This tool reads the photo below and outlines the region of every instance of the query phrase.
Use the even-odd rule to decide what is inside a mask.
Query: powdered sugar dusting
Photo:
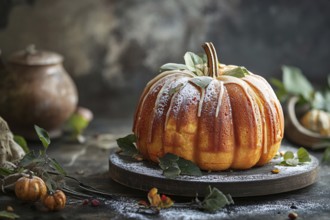
[[[214,172],[208,173],[204,171],[203,176],[199,177],[191,176],[180,176],[175,179],[190,182],[188,181],[209,182],[239,182],[244,180],[246,182],[250,181],[254,181],[264,179],[275,179],[282,178],[288,176],[297,175],[307,171],[315,169],[318,165],[318,161],[314,156],[311,163],[299,165],[294,167],[289,167],[277,165],[280,163],[281,159],[274,159],[269,163],[262,167],[256,167],[249,170],[248,171],[244,170],[233,170],[218,172]],[[115,154],[111,156],[112,163],[121,167],[127,170],[132,170],[137,173],[140,173],[146,176],[151,176],[159,178],[166,178],[162,175],[162,171],[157,164],[147,161],[142,162],[131,160],[127,160],[127,158],[119,156]],[[275,168],[279,168],[281,171],[279,174],[275,175],[270,172],[268,172]]]
[[[281,159],[274,160],[262,167],[257,167],[247,170],[230,170],[219,172],[203,172],[203,176],[199,177],[191,176],[180,176],[173,180],[169,180],[162,175],[162,171],[157,164],[147,161],[139,162],[129,158],[121,156],[117,154],[112,154],[109,158],[115,169],[118,167],[128,173],[137,175],[141,178],[140,189],[147,189],[152,187],[156,187],[169,193],[176,193],[178,186],[180,189],[177,195],[188,195],[193,196],[197,190],[202,190],[197,192],[203,195],[205,193],[205,189],[210,184],[217,187],[221,187],[233,196],[240,196],[263,195],[288,191],[308,186],[316,181],[317,175],[318,160],[313,156],[311,162],[293,167],[287,167],[278,165]],[[168,184],[163,190],[162,185],[158,186],[157,185],[149,186],[147,182],[142,180],[146,178],[156,180],[155,182],[162,180],[163,182],[170,181],[175,185]],[[269,191],[265,190],[255,191],[262,182],[268,183],[263,187],[265,188],[269,187]],[[280,168],[280,174],[273,174],[271,171],[275,168]],[[190,184],[192,189],[181,189],[181,185],[186,186]],[[282,150],[290,150],[295,151],[297,150],[286,147],[282,147]],[[238,190],[231,187],[234,184],[241,189]],[[281,185],[285,183],[289,184],[285,188]],[[307,174],[312,177],[306,179],[305,177]],[[270,187],[269,183],[273,184]]]
[[[330,210],[330,205],[321,198],[317,200],[311,201],[308,198],[302,199],[298,193],[294,198],[288,198],[284,195],[278,198],[270,197],[258,197],[251,200],[235,199],[235,204],[233,205],[227,206],[215,213],[208,213],[201,210],[190,208],[177,208],[173,207],[168,209],[161,209],[159,215],[153,216],[138,213],[139,207],[137,203],[137,199],[130,198],[132,199],[123,198],[117,201],[110,201],[105,204],[110,207],[108,208],[115,209],[119,214],[117,219],[127,218],[145,220],[151,217],[158,219],[180,219],[184,220],[192,219],[196,220],[213,219],[270,219],[287,219],[288,213],[293,212],[298,213],[299,217],[303,219],[309,219],[309,217],[317,217],[317,219],[328,219],[328,214],[322,210]],[[178,204],[182,203],[182,198],[176,198],[181,201],[174,202]],[[189,201],[188,199],[183,202]]]

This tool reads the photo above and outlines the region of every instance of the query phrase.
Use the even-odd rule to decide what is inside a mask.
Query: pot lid
[[[36,50],[35,45],[30,45],[24,50],[22,50],[17,52],[13,54],[9,57],[8,62],[11,63],[25,65],[48,65],[61,63],[63,61],[63,57],[60,55],[54,52],[40,50]]]

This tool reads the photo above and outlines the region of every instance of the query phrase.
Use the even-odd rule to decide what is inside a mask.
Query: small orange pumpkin
[[[47,188],[45,182],[40,178],[39,177],[30,175],[29,177],[24,176],[18,179],[16,183],[15,184],[15,193],[18,198],[25,201],[29,201],[34,202],[41,198],[43,198],[47,193]]]
[[[42,201],[45,206],[46,207],[51,211],[56,211],[60,210],[64,208],[66,204],[66,196],[63,191],[59,190],[54,191],[56,192],[51,192],[46,196],[44,197],[43,201]]]

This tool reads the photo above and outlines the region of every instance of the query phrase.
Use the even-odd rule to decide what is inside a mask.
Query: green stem
[[[222,74],[221,73],[218,68],[218,64],[219,62],[218,60],[216,51],[214,47],[213,43],[209,42],[207,42],[202,45],[202,46],[205,51],[207,58],[207,65],[209,70],[209,76],[215,78]]]

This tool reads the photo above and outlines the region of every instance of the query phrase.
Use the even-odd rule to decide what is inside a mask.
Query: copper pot
[[[7,65],[2,64],[0,70],[0,114],[8,123],[15,134],[21,135],[29,139],[37,139],[34,129],[35,124],[47,130],[52,138],[60,135],[61,127],[63,124],[74,111],[77,105],[78,99],[76,86],[62,65],[63,57],[57,53],[46,51],[36,50],[32,45],[25,50],[17,52],[9,57]]]

